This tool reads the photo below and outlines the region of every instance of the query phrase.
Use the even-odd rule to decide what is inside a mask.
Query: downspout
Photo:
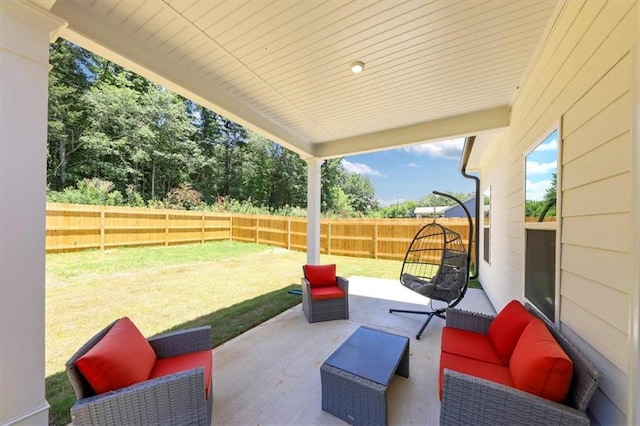
[[[466,172],[466,169],[469,159],[475,140],[475,136],[465,137],[465,141],[461,158],[460,171],[463,177],[474,180],[475,182],[475,225],[473,241],[476,263],[474,273],[470,277],[470,279],[477,279],[479,266],[479,226],[481,217],[480,214],[480,180],[478,177],[471,175]]]

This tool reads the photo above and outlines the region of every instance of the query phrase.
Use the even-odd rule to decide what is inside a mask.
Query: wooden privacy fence
[[[306,251],[307,237],[306,218],[215,213],[210,212],[100,206],[52,203],[46,203],[46,252],[58,252],[88,249],[105,249],[124,246],[170,245],[220,240],[232,240],[270,245],[298,251]],[[420,228],[433,219],[321,219],[321,253],[357,257],[403,260],[409,245]],[[463,240],[467,245],[468,225],[466,219],[437,219],[437,222],[461,234]]]

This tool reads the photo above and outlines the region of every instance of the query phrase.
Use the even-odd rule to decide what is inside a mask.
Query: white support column
[[[307,264],[320,264],[320,231],[321,209],[321,167],[325,160],[319,158],[313,157],[305,159],[308,167],[307,206]]]
[[[51,34],[65,24],[29,2],[1,1],[0,6],[0,370],[0,425],[44,425],[48,423],[48,405],[45,395],[45,211],[49,45]]]

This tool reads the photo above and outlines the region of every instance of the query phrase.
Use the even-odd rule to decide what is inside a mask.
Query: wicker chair
[[[348,280],[342,277],[335,275],[336,265],[303,265],[303,272],[304,276],[302,279],[302,305],[303,311],[309,323],[341,319],[349,319]],[[318,294],[318,292],[323,293],[329,292],[333,294],[326,295]]]
[[[204,379],[204,368],[200,367],[160,377],[97,395],[74,363],[98,343],[117,322],[115,321],[93,337],[73,355],[66,365],[66,371],[77,397],[77,401],[71,408],[72,424],[77,425],[124,425],[143,424],[166,425],[211,425],[213,393],[210,387],[208,399],[205,394]],[[201,327],[169,333],[147,339],[159,359],[207,350],[211,350],[212,335],[210,326]]]
[[[590,424],[590,420],[586,413],[586,409],[599,384],[600,374],[593,364],[575,346],[559,333],[549,321],[539,315],[531,305],[525,304],[526,308],[537,317],[544,321],[553,336],[573,362],[573,378],[565,403],[561,404],[520,390],[448,369],[444,370],[442,401],[440,416],[440,425],[459,425],[463,424],[484,425],[564,425],[569,426]],[[453,309],[448,309],[446,316],[447,326],[486,334],[493,317],[487,315]]]

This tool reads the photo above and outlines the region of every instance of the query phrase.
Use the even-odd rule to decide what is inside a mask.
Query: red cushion
[[[97,394],[114,390],[147,380],[156,360],[156,355],[149,343],[129,318],[125,317],[116,322],[103,338],[86,353],[77,360],[75,364]]]
[[[334,286],[330,286],[312,287],[310,290],[312,299],[316,300],[325,299],[345,298],[345,293],[342,289],[337,286],[333,285]]]
[[[573,368],[572,362],[541,320],[536,318],[530,322],[523,332],[521,337],[514,351],[509,365],[514,385],[518,389],[543,397],[556,402],[564,402],[571,383]]]
[[[497,365],[506,366],[502,361],[496,352],[488,336],[488,335],[450,327],[444,327],[442,335],[441,347],[443,352],[445,352],[495,364]]]
[[[207,399],[209,396],[211,381],[212,357],[212,350],[205,350],[181,355],[169,358],[157,359],[155,365],[150,374],[149,379],[156,378],[172,374],[181,372],[200,367],[204,367],[204,380],[205,392]]]
[[[507,364],[511,357],[514,349],[523,331],[528,324],[534,317],[531,313],[529,313],[519,301],[513,300],[503,308],[492,321],[488,329],[488,335],[498,355],[503,363]]]
[[[328,265],[307,265],[303,266],[305,278],[309,281],[311,287],[334,286],[336,285],[336,264],[330,264]]]
[[[510,371],[508,367],[481,361],[445,352],[442,351],[440,361],[439,384],[440,399],[442,399],[443,377],[445,368],[480,378],[488,380],[508,386],[513,387]]]

